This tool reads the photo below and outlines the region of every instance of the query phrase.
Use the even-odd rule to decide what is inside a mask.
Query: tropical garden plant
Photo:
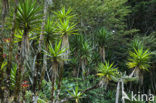
[[[58,68],[59,70],[59,65],[63,65],[63,63],[65,59],[63,58],[62,57],[66,51],[68,49],[66,48],[61,48],[61,46],[62,40],[61,40],[57,43],[56,41],[54,48],[51,43],[52,42],[49,42],[48,51],[45,51],[44,49],[44,53],[49,57],[50,57],[51,62],[52,60],[52,65],[51,70],[52,68],[52,74],[51,78],[52,82],[52,96],[51,100],[53,101],[54,97],[54,91],[55,93],[54,88],[55,90],[54,85],[55,87],[57,77],[60,77],[58,78],[62,77],[62,74],[59,74]],[[60,68],[63,69],[63,67]],[[59,83],[61,82],[60,80]]]
[[[117,75],[118,74],[118,70],[114,65],[112,62],[110,65],[110,63],[106,61],[105,63],[100,63],[97,69],[97,73],[98,71],[97,75],[102,78],[101,82],[100,83],[101,86],[105,86],[105,90],[106,89],[108,85],[110,80],[112,80],[112,77]]]
[[[134,69],[134,75],[139,78],[141,85],[143,82],[143,71],[149,71],[150,65],[150,59],[152,54],[153,53],[148,50],[148,49],[146,50],[145,51],[143,47],[136,49],[134,47],[134,52],[130,51],[129,54],[130,56],[128,60],[129,60],[127,64],[128,67]]]

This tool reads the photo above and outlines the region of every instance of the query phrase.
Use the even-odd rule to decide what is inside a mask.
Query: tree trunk
[[[41,75],[39,87],[39,90],[41,90],[41,86],[42,82],[44,79],[45,74],[47,67],[47,55],[44,54],[43,59],[43,66],[41,71]]]
[[[48,4],[48,0],[44,0],[44,13],[43,20],[41,28],[41,32],[39,42],[38,54],[39,53],[40,55],[42,47],[44,43],[43,40],[44,42],[44,29],[46,21],[47,15]],[[43,57],[43,65],[41,71],[41,76],[40,81],[38,85],[39,89],[40,92],[41,89],[41,85],[42,81],[44,78],[46,68],[47,64],[47,60],[46,62],[47,57],[45,54]],[[36,78],[37,79],[39,78],[36,76],[34,79]],[[33,94],[36,95],[36,93]],[[37,69],[39,69],[38,67]],[[37,74],[36,72],[35,74]]]
[[[105,47],[100,47],[100,56],[102,57],[102,61],[105,62],[106,55],[105,52]]]
[[[57,93],[57,97],[56,95],[57,100],[59,100],[59,96],[61,91],[61,83],[63,75],[64,65],[64,63],[62,61],[60,69],[59,74],[58,86],[57,90],[58,88]]]
[[[68,35],[66,33],[64,36],[63,34],[62,43],[62,48],[65,49],[67,48],[68,50],[67,49],[65,53],[64,54],[63,59],[65,59],[65,61],[66,59],[65,64],[67,64],[67,59],[68,61],[70,51],[69,44]]]
[[[123,96],[124,98],[124,93],[123,95],[124,91],[124,84],[123,80],[121,81],[122,85],[122,98]],[[122,99],[122,103],[125,103],[125,99],[123,98]]]
[[[28,41],[29,43],[28,38],[28,30],[25,29],[24,32],[21,45],[20,50],[20,57],[18,61],[19,64],[18,65],[17,71],[16,82],[15,97],[15,102],[18,103],[20,102],[19,99],[20,98],[19,95],[21,91],[21,89],[22,75],[24,70],[24,66],[27,59],[28,61],[28,55],[29,45]]]
[[[52,84],[51,97],[51,102],[54,103],[55,103],[54,97],[55,89],[56,79],[58,75],[58,62],[56,61],[55,60],[52,66],[52,75],[51,80],[52,78]]]
[[[33,83],[33,89],[32,87],[34,95],[33,97],[34,98],[32,99],[37,101],[38,97],[37,94],[37,90],[39,87],[39,82],[38,78],[39,80],[39,75],[38,75],[41,64],[41,61],[39,60],[43,59],[41,57],[41,53],[39,53],[38,52],[37,57],[35,57],[34,61],[36,65],[36,67],[34,67],[34,71],[33,80],[34,78]],[[32,102],[35,103],[35,101]]]
[[[82,75],[83,81],[85,78],[85,67],[86,69],[85,64],[85,60],[83,58],[81,61]]]
[[[47,16],[48,2],[48,0],[44,0],[44,13],[43,20],[41,28],[41,31],[39,43],[39,52],[41,50],[44,39],[44,28]]]
[[[119,103],[119,98],[120,86],[120,82],[118,81],[116,94],[116,99],[115,103]]]

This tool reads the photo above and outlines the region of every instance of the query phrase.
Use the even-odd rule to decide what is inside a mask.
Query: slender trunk
[[[116,94],[116,99],[115,103],[119,103],[119,98],[120,86],[120,81],[118,81]]]
[[[54,103],[55,99],[54,101],[54,95],[55,91],[54,87],[55,89],[56,79],[58,75],[58,62],[56,61],[55,60],[52,66],[52,73],[53,71],[52,76],[52,88],[51,93],[52,91],[51,97],[51,101]]]
[[[52,76],[52,82],[51,80],[52,84],[51,97],[51,102],[53,103],[54,102],[54,98],[55,86],[55,78],[56,77]]]
[[[86,66],[85,68],[85,62],[83,58],[81,61],[82,74],[83,81],[85,78],[85,70]]]
[[[39,90],[41,90],[41,86],[42,82],[44,79],[45,74],[47,67],[46,68],[47,64],[47,55],[44,54],[43,59],[43,66],[41,71],[41,75],[39,87]]]
[[[121,81],[122,85],[122,98],[123,96],[124,98],[124,93],[123,95],[124,91],[124,84],[123,80]],[[122,103],[125,103],[125,99],[123,98],[122,99]]]
[[[76,77],[77,73],[76,75],[77,71],[76,66],[74,66],[73,69],[73,76]]]
[[[78,103],[79,103],[79,99],[76,99],[75,102]]]
[[[63,69],[64,71],[63,67],[64,69],[64,63],[61,63],[61,65],[59,75],[58,87],[57,90],[58,88],[57,93],[57,97],[56,97],[59,101],[60,90],[61,92],[60,88],[61,90],[61,83],[63,75]]]
[[[4,41],[2,41],[4,29],[5,25],[5,21],[8,10],[9,7],[8,0],[2,0],[2,28],[0,36],[1,43]]]
[[[67,48],[66,52],[64,54],[63,58],[66,60],[65,63],[65,64],[69,63],[67,61],[68,60],[70,51],[69,47],[69,43],[68,36],[69,35],[65,34],[62,39],[62,47],[63,49]]]
[[[2,0],[2,29],[4,27],[5,21],[6,16],[9,8],[8,0]]]
[[[104,77],[100,82],[100,86],[105,88],[105,90],[106,90],[109,83],[109,82],[108,78]]]
[[[44,37],[44,29],[46,21],[48,8],[48,0],[44,0],[44,13],[43,20],[41,28],[41,31],[39,43],[39,47],[38,51],[40,54],[42,46],[43,45]],[[41,89],[41,85],[42,81],[44,78],[47,64],[47,59],[46,61],[47,57],[46,55],[43,55],[43,65],[41,71],[41,76],[39,86],[39,92]]]
[[[105,62],[106,56],[105,51],[105,47],[103,46],[104,47],[100,47],[100,56],[102,57],[102,61]]]
[[[48,0],[44,0],[44,13],[43,20],[41,28],[41,31],[39,43],[39,52],[41,50],[44,39],[44,28],[47,16],[48,2]]]
[[[20,57],[18,61],[19,64],[17,70],[16,82],[15,97],[15,102],[18,103],[20,102],[19,97],[20,91],[21,93],[21,89],[22,75],[24,70],[24,66],[27,59],[28,61],[28,53],[27,55],[29,47],[28,46],[28,30],[25,29],[24,31],[23,38],[20,49]]]
[[[33,92],[36,97],[36,91],[38,88],[38,74],[40,66],[40,64],[41,60],[40,62],[41,57],[41,53],[38,53],[36,59],[34,61],[36,65],[36,67],[34,67],[34,71],[33,80],[34,78],[33,83]]]
[[[24,64],[27,59],[28,61],[29,56],[29,41],[28,32],[26,30],[25,33],[24,33],[21,47],[21,56],[22,56],[24,60]]]
[[[77,78],[79,77],[80,70],[81,64],[79,64],[78,67]]]
[[[139,89],[140,91],[142,84],[143,86],[143,71],[141,71],[139,67],[136,67],[135,70],[134,76],[135,76],[139,79],[137,80],[139,83]]]

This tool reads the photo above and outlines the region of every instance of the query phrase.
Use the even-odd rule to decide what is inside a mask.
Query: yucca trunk
[[[156,94],[156,79],[155,74],[156,76],[155,68],[156,68],[155,64],[152,65],[153,69],[152,67],[150,74],[150,79],[153,93]]]
[[[105,62],[106,56],[105,49],[104,45],[103,47],[100,47],[100,56],[102,57],[102,61]]]
[[[29,54],[29,42],[28,31],[26,30],[24,30],[23,38],[22,38],[21,51],[21,57],[23,57],[24,61],[27,60],[28,60]]]
[[[122,98],[123,96],[124,98],[124,93],[123,95],[124,91],[124,84],[123,80],[121,80],[122,88]],[[123,98],[122,99],[122,103],[125,103],[125,99]]]
[[[57,100],[59,100],[59,96],[61,91],[61,83],[63,75],[64,65],[64,63],[62,61],[60,69],[59,74],[58,86],[57,90],[58,88],[57,93],[57,98],[56,96]]]
[[[86,70],[87,60],[86,59],[82,59],[81,62],[82,74],[83,81],[85,78],[85,70],[86,72],[85,68]]]
[[[135,75],[138,79],[137,80],[141,86],[142,84],[143,86],[143,74],[139,67],[137,67],[135,68],[134,77]]]
[[[41,28],[41,31],[39,43],[39,50],[38,50],[40,53],[44,39],[44,34],[43,36],[44,32],[44,28],[46,21],[47,16],[48,4],[48,0],[44,0],[44,13],[43,20]],[[45,73],[47,64],[47,59],[46,61],[47,57],[44,53],[43,58],[43,65],[41,71],[41,77],[39,85],[39,91],[41,89],[41,85],[42,81],[44,78]],[[46,48],[47,50],[47,47]]]
[[[79,103],[79,99],[76,98],[75,101],[77,103]]]
[[[22,75],[24,70],[24,66],[27,59],[28,61],[28,56],[29,46],[28,31],[29,30],[25,29],[23,35],[22,41],[20,49],[20,57],[18,61],[19,64],[18,65],[17,71],[16,82],[15,97],[15,102],[19,102],[19,95],[21,91],[21,89]]]
[[[39,77],[38,73],[41,65],[40,66],[41,62],[40,59],[41,61],[41,53],[38,53],[34,61],[36,65],[36,68],[34,68],[33,83],[33,87],[32,90],[34,94],[34,98],[37,98],[36,91],[37,93],[37,90],[39,87],[38,79]]]
[[[103,78],[102,79],[99,84],[100,86],[105,88],[105,90],[106,90],[109,83],[109,79],[105,77]]]
[[[47,64],[47,55],[44,54],[43,59],[43,64],[41,72],[41,77],[39,85],[39,90],[41,90],[41,86],[42,82],[44,79],[45,74],[46,70],[47,66],[46,68]]]
[[[65,64],[67,63],[67,60],[69,57],[70,50],[69,46],[69,42],[68,35],[66,33],[64,36],[63,34],[62,41],[62,46],[63,50],[65,48],[67,48],[66,52],[64,54],[63,59],[66,59]]]
[[[41,32],[40,36],[39,45],[38,51],[40,54],[42,46],[44,42],[44,29],[46,21],[48,8],[48,0],[44,0],[44,12],[42,24],[41,28]],[[43,65],[41,69],[41,76],[39,84],[38,88],[39,86],[38,90],[39,89],[38,91],[42,90],[41,89],[42,80],[44,79],[46,69],[47,63],[47,59],[46,61],[47,57],[44,53],[43,58]],[[39,66],[41,66],[40,64]]]
[[[77,74],[77,70],[76,67],[73,67],[73,75],[75,78]]]
[[[120,82],[118,82],[117,86],[116,95],[116,99],[115,103],[119,103],[119,98],[120,86]]]
[[[2,0],[2,25],[4,28],[5,18],[9,8],[9,5],[8,0]]]
[[[44,28],[47,16],[48,2],[48,0],[44,0],[44,11],[43,20],[41,28],[41,31],[39,43],[39,52],[41,50],[44,39]]]
[[[58,62],[56,61],[54,61],[52,65],[52,77],[51,75],[52,84],[51,97],[51,101],[54,103],[54,97],[55,89],[56,79],[58,75]]]

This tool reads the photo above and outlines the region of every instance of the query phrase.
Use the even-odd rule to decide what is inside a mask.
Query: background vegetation
[[[0,5],[1,8],[0,27],[0,103],[115,103],[143,103],[145,102],[125,100],[121,97],[126,96],[130,96],[132,91],[137,94],[139,92],[145,94],[152,94],[156,95],[156,57],[155,53],[156,47],[156,0],[78,0],[1,0]],[[151,102],[146,100],[146,103],[155,103],[156,101]]]

